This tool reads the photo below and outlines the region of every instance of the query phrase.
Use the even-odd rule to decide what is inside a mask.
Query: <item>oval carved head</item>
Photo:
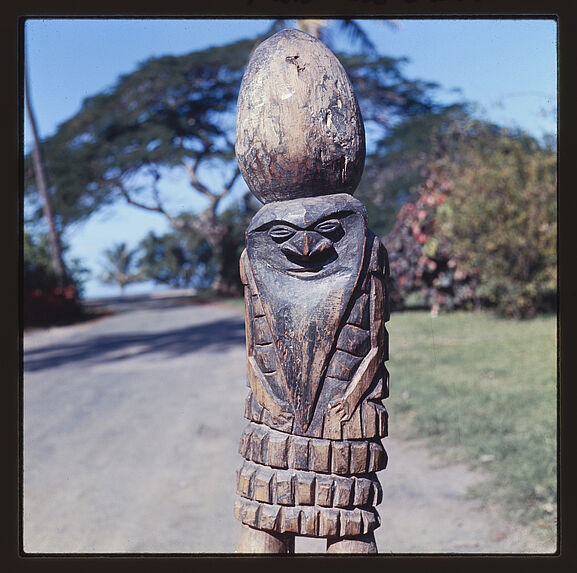
[[[286,28],[261,43],[255,50],[248,64],[242,80],[238,101],[235,150],[240,170],[251,192],[264,203],[314,196],[354,192],[361,178],[365,157],[365,138],[363,121],[351,83],[344,69],[334,54],[319,40],[299,30]]]

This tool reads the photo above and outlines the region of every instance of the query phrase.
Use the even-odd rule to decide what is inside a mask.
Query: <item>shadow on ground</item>
[[[44,346],[27,351],[24,363],[24,371],[35,371],[58,367],[71,362],[89,361],[108,362],[125,359],[122,350],[131,347],[139,348],[130,354],[132,358],[154,352],[177,356],[200,351],[221,353],[230,346],[241,345],[245,343],[244,318],[237,317],[223,319],[159,333],[105,335],[90,337],[73,344],[57,344]],[[112,357],[107,356],[108,353],[114,353]]]
[[[83,301],[83,306],[89,310],[107,311],[115,314],[137,310],[169,308],[180,306],[196,305],[208,303],[218,299],[204,300],[193,294],[185,294],[190,291],[186,291],[182,295],[182,291],[153,293],[137,295],[126,295],[115,297],[111,297],[96,299],[91,299]]]

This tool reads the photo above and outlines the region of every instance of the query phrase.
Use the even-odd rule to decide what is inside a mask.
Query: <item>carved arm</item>
[[[341,398],[330,402],[329,407],[338,415],[342,415],[341,422],[349,421],[363,395],[369,388],[378,370],[384,362],[384,352],[381,333],[383,326],[383,287],[381,278],[373,274],[371,278],[370,307],[370,327],[371,349],[360,364],[344,394]]]

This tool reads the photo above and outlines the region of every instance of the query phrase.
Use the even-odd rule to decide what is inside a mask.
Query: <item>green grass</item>
[[[556,318],[552,316],[540,317],[525,321],[503,320],[490,314],[450,313],[432,317],[429,312],[394,313],[387,325],[390,336],[390,360],[387,364],[391,375],[391,393],[385,403],[390,413],[389,434],[398,438],[423,439],[446,462],[464,462],[475,469],[482,469],[486,478],[469,493],[490,503],[500,504],[506,518],[531,527],[539,536],[550,539],[556,537],[557,431]]]

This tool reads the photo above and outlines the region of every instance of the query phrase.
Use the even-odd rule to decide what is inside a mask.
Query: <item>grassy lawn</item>
[[[516,522],[531,525],[539,536],[554,538],[556,534],[556,446],[557,377],[556,372],[556,317],[548,316],[520,322],[500,319],[490,314],[450,313],[432,317],[429,312],[395,313],[388,324],[391,359],[388,363],[391,379],[391,396],[385,402],[390,413],[389,433],[394,437],[424,439],[443,460],[464,462],[476,469],[483,469],[487,479],[470,494],[501,506],[505,516]]]

